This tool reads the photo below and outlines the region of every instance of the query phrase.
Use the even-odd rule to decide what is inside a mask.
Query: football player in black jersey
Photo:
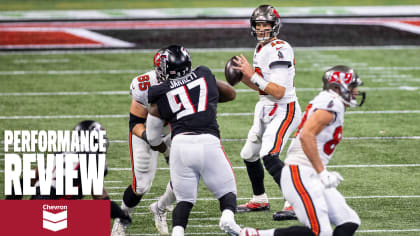
[[[161,58],[161,65],[165,81],[159,85],[150,88],[148,98],[150,104],[148,117],[146,126],[147,138],[151,145],[156,146],[162,142],[160,133],[165,122],[171,125],[172,143],[170,154],[170,173],[177,204],[172,215],[173,219],[172,236],[184,235],[189,215],[197,197],[199,179],[201,178],[207,187],[219,201],[222,214],[219,223],[220,228],[230,235],[238,235],[241,229],[234,220],[234,213],[236,209],[236,185],[233,171],[221,144],[218,124],[216,120],[217,102],[224,102],[233,100],[236,94],[234,90],[229,84],[216,79],[209,68],[201,66],[192,71],[190,55],[184,47],[176,45],[167,47]]]

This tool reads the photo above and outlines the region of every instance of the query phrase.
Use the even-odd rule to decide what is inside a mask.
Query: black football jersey
[[[217,106],[219,95],[218,89],[215,78],[210,69],[204,66],[200,66],[191,73],[189,75],[175,79],[170,79],[158,85],[150,87],[148,95],[148,99],[149,103],[157,103],[161,118],[169,122],[172,130],[172,137],[180,133],[189,132],[200,133],[198,134],[207,133],[220,137],[218,125],[216,120]]]

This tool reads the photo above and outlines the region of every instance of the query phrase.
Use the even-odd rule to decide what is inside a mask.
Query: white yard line
[[[217,225],[188,225],[189,228],[219,228],[219,226]]]
[[[358,230],[355,232],[360,233],[388,233],[392,232],[394,233],[413,232],[420,232],[420,229],[374,229],[372,230]],[[185,233],[185,235],[226,235],[226,233],[214,232],[204,232],[200,233]],[[131,233],[126,235],[135,236],[151,236],[158,235],[160,234],[146,233]],[[189,225],[187,226],[192,228],[195,226],[191,226]],[[211,225],[207,226],[205,227],[214,227]]]
[[[47,63],[45,64],[56,63],[66,63],[70,62],[70,59],[32,59],[34,60],[28,59],[17,59],[12,61],[14,62],[12,63],[19,64],[42,64]]]
[[[73,74],[77,75],[82,74],[123,74],[132,73],[141,74],[148,71],[146,70],[142,70],[128,69],[122,70],[114,69],[109,70],[39,70],[23,71],[0,71],[0,75],[38,75],[66,75]],[[420,66],[397,66],[391,67],[373,66],[368,67],[357,67],[358,71],[365,71],[381,73],[385,71],[405,71],[420,70]],[[308,68],[300,68],[299,71],[324,71],[328,67],[310,67]],[[224,68],[215,68],[211,70],[214,72],[224,72]]]
[[[361,233],[379,233],[396,232],[396,233],[403,232],[420,232],[420,229],[401,229],[397,230],[391,229],[378,229],[376,230],[359,230],[356,232]]]
[[[67,91],[53,92],[20,92],[0,93],[0,96],[68,96],[91,95],[129,95],[129,91],[126,91],[71,91],[65,92]],[[420,87],[402,86],[396,87],[363,87],[363,91],[389,91],[396,90],[413,91],[420,90]],[[296,88],[296,92],[312,92],[321,91],[321,88]],[[256,90],[248,89],[236,89],[235,91],[238,93],[254,93]]]
[[[155,53],[159,49],[120,49],[98,50],[70,50],[64,51],[60,50],[38,51],[0,51],[0,56],[1,54],[20,55],[47,55],[78,54],[99,54],[134,53]],[[337,46],[315,47],[294,47],[294,51],[318,51],[353,50],[397,50],[420,49],[420,46],[394,45],[389,46]],[[194,53],[223,52],[252,52],[256,48],[190,48],[189,51]]]
[[[401,167],[420,167],[420,164],[370,164],[360,165],[354,164],[350,164],[348,165],[329,165],[326,167],[331,168],[382,168]],[[132,169],[130,168],[108,168],[109,171],[132,171]],[[231,168],[239,170],[243,169],[246,169],[245,166],[237,166]],[[169,170],[169,168],[167,167],[163,167],[159,168],[156,169],[160,170]]]
[[[4,120],[13,119],[11,120],[20,119],[64,119],[83,118],[128,118],[128,115],[126,114],[123,114],[119,115],[68,115],[48,116],[0,116],[0,120]]]
[[[390,137],[386,136],[384,137],[343,137],[344,140],[379,140],[398,139],[420,139],[420,136],[400,136]],[[223,142],[237,142],[246,141],[246,138],[242,138],[238,139],[222,139]],[[128,141],[126,140],[110,140],[110,143],[128,143]],[[292,139],[291,137],[290,140]]]
[[[0,75],[30,75],[39,74],[44,75],[42,74],[51,75],[63,75],[76,74],[74,75],[83,74],[117,74],[134,73],[138,73],[140,74],[146,72],[146,70],[140,71],[142,70],[57,70],[59,71],[53,70],[49,70],[47,71],[0,71]]]
[[[67,96],[71,95],[75,96],[84,95],[129,95],[129,91],[94,91],[90,92],[86,91],[85,92],[81,91],[75,92],[66,92],[62,91],[64,92],[33,92],[13,93],[0,93],[0,96]]]
[[[345,196],[345,199],[388,199],[399,198],[410,199],[414,198],[415,199],[420,198],[420,195],[399,195],[401,196],[393,195],[388,196],[386,195],[381,196],[379,195],[374,195],[372,196]],[[215,198],[197,198],[197,201],[219,201]],[[284,200],[283,196],[279,196],[281,197],[270,197],[270,200]],[[150,199],[142,199],[142,201],[152,202],[158,200],[158,198],[154,198]],[[249,197],[245,197],[243,198],[237,198],[237,200],[249,200]],[[115,201],[122,201],[122,199],[112,199]],[[201,219],[205,219],[203,218],[197,218],[197,220]]]
[[[14,120],[35,119],[62,119],[85,118],[128,118],[128,114],[115,114],[113,115],[62,115],[40,116],[0,116],[0,120]],[[413,114],[420,113],[420,110],[388,110],[384,111],[349,111],[345,113],[346,115],[359,114],[409,114],[409,113]],[[253,116],[255,113],[218,113],[218,116]]]

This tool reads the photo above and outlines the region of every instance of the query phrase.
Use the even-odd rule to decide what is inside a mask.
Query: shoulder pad
[[[154,71],[150,71],[146,73],[135,77],[135,79],[134,77],[130,86],[130,94],[134,100],[144,105],[148,105],[147,94],[150,87],[157,84],[157,81],[156,74]]]
[[[339,113],[344,111],[344,106],[340,99],[332,94],[329,93],[325,91],[319,94],[311,103],[312,103],[314,108],[317,109],[321,109]]]
[[[164,82],[158,85],[154,86],[151,87],[148,92],[148,102],[151,103],[156,103],[159,98],[162,94],[166,93],[167,91],[168,84],[167,81]]]

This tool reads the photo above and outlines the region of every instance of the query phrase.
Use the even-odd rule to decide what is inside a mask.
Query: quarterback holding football
[[[295,71],[294,54],[292,47],[285,41],[277,38],[281,26],[279,14],[273,6],[267,5],[261,5],[254,10],[250,19],[251,27],[251,32],[258,42],[254,52],[252,67],[243,55],[232,60],[238,65],[231,67],[242,72],[242,82],[252,89],[259,91],[259,100],[255,107],[253,124],[248,134],[247,140],[240,154],[244,160],[253,190],[253,197],[248,203],[238,206],[238,212],[269,210],[269,204],[264,185],[264,170],[260,160],[262,159],[265,167],[276,183],[280,186],[280,176],[284,164],[279,158],[279,154],[283,149],[289,136],[297,127],[301,118],[301,110],[296,95],[294,84]],[[284,219],[295,219],[293,211],[287,211]]]

